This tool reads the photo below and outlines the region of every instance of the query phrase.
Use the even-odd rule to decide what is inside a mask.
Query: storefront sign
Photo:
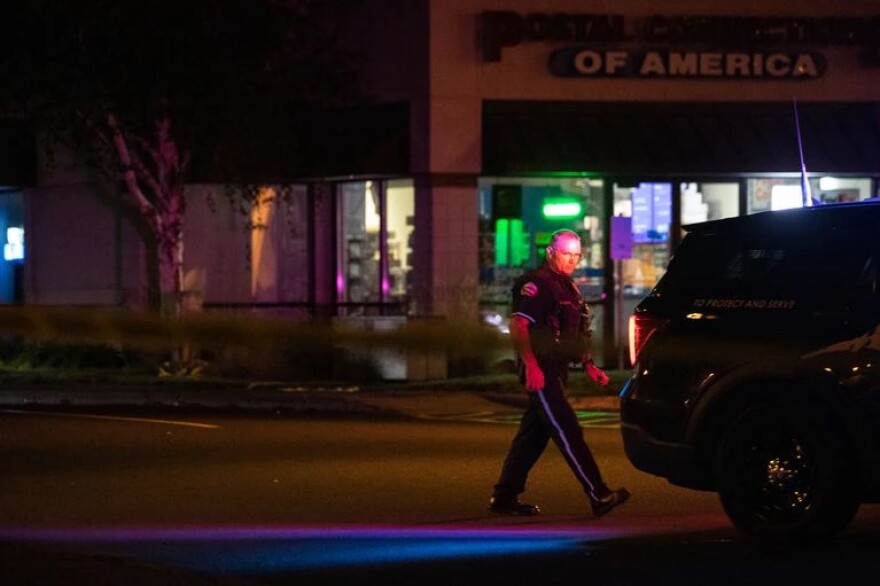
[[[611,238],[610,255],[612,260],[622,260],[632,258],[633,245],[632,222],[632,218],[621,216],[613,216],[611,219]]]
[[[575,42],[580,43],[586,42],[611,43],[627,40],[624,30],[624,18],[619,15],[570,14],[536,14],[521,15],[511,11],[484,11],[479,18],[479,32],[484,61],[501,62],[501,49],[516,46],[525,41]]]
[[[826,65],[822,55],[814,51],[803,51],[805,47],[843,46],[860,48],[863,64],[875,64],[880,42],[880,16],[864,17],[793,17],[703,16],[699,15],[634,17],[612,14],[535,13],[521,14],[511,11],[483,11],[479,17],[479,39],[484,62],[501,62],[503,50],[528,42],[573,43],[579,46],[556,61],[557,74],[621,76],[626,75],[725,78],[813,78],[822,75]],[[570,68],[559,65],[566,60],[570,62]]]
[[[786,53],[782,52],[750,52],[686,51],[656,50],[638,51],[603,50],[581,47],[566,47],[555,51],[550,55],[549,68],[552,74],[563,77],[633,77],[656,78],[729,79],[784,79],[797,80],[814,79],[822,76],[827,69],[826,57],[817,52]]]

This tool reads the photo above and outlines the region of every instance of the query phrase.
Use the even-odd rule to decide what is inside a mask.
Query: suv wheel
[[[774,542],[813,540],[827,538],[841,532],[851,521],[859,507],[858,481],[848,475],[856,474],[839,435],[833,433],[814,409],[803,408],[795,409],[774,404],[761,404],[751,408],[738,417],[723,436],[717,462],[718,490],[723,507],[734,525],[747,536],[759,541]]]

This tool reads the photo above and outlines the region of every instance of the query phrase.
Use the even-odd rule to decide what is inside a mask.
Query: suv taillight
[[[628,331],[629,345],[629,354],[630,364],[634,366],[641,350],[651,335],[666,324],[668,320],[644,315],[632,314],[629,319]]]

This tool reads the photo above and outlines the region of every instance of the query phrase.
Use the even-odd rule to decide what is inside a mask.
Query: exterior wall
[[[95,305],[143,307],[146,303],[145,255],[141,238],[128,219],[124,217],[107,201],[100,197],[100,190],[81,172],[76,171],[72,163],[61,154],[53,166],[43,165],[38,169],[38,183],[40,187],[26,190],[25,225],[27,256],[24,266],[24,299],[29,304]]]
[[[187,191],[187,208],[184,227],[184,289],[187,293],[186,307],[191,310],[197,309],[204,303],[248,303],[252,301],[250,264],[248,256],[250,233],[246,228],[248,220],[224,194],[222,186],[198,185],[189,187]]]

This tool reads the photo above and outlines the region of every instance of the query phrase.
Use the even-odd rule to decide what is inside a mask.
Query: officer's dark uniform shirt
[[[577,287],[570,277],[554,272],[545,262],[542,266],[523,275],[515,283],[512,290],[513,297],[512,314],[523,317],[530,322],[530,340],[532,349],[539,361],[563,364],[580,360],[589,353],[590,325],[591,317],[590,312]]]

